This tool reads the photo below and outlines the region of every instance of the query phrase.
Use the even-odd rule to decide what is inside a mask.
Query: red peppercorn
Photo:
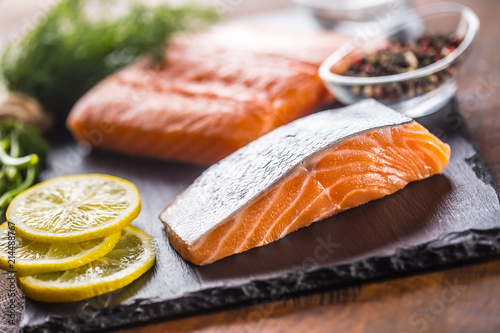
[[[352,64],[356,66],[360,66],[363,62],[363,60],[362,56],[355,54],[352,57]]]
[[[454,34],[450,35],[440,35],[424,36],[414,41],[393,40],[383,44],[377,52],[366,54],[352,54],[351,59],[352,63],[343,75],[361,77],[368,77],[399,74],[418,69],[429,65],[440,60],[454,51],[463,39]],[[393,100],[417,96],[434,89],[438,87],[456,73],[456,66],[453,64],[444,70],[438,73],[403,83],[396,83],[380,85],[367,85],[363,87],[356,86],[351,89],[353,94],[367,98],[374,97],[380,100]]]
[[[374,97],[379,98],[381,98],[383,95],[383,90],[381,86],[375,86],[373,89],[373,93]]]
[[[361,66],[361,70],[366,73],[369,74],[373,72],[373,70],[374,70],[372,65],[368,64],[364,64]]]
[[[448,56],[449,54],[455,50],[455,47],[450,45],[446,45],[448,46],[444,46],[441,51],[441,55],[444,57]]]
[[[449,43],[453,44],[453,45],[457,46],[461,43],[462,39],[455,34],[453,33],[449,35],[448,39]]]
[[[426,53],[429,47],[429,40],[423,37],[419,44],[419,51],[422,53]]]

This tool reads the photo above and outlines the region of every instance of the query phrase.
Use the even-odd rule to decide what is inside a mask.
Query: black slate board
[[[157,262],[153,268],[133,284],[118,291],[82,302],[59,304],[46,304],[26,299],[21,325],[23,331],[70,332],[93,331],[161,319],[258,300],[277,300],[295,293],[340,285],[348,282],[395,276],[400,274],[500,253],[500,196],[483,160],[469,135],[454,101],[439,112],[419,120],[422,124],[451,145],[452,153],[450,162],[443,174],[415,183],[392,195],[340,214],[300,230],[275,243],[227,258],[205,267],[198,267],[186,262],[170,247],[162,225],[157,216],[167,203],[192,182],[204,170],[193,166],[126,157],[106,152],[96,152],[86,155],[85,150],[73,143],[54,148],[49,159],[49,168],[42,178],[71,174],[96,172],[113,174],[130,180],[137,184],[143,201],[142,212],[133,224],[153,235],[157,246]]]

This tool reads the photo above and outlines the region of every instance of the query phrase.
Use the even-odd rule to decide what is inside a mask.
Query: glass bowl
[[[358,24],[370,22],[376,20],[380,17],[388,14],[395,14],[401,11],[409,9],[413,0],[321,0],[291,0],[307,9],[316,19],[319,23],[325,27],[346,30],[345,32],[349,33],[355,30]]]
[[[437,111],[453,97],[457,87],[456,83],[457,73],[479,29],[479,21],[475,13],[467,7],[459,4],[451,3],[438,3],[413,9],[417,12],[407,13],[399,17],[392,27],[386,31],[358,36],[328,57],[320,66],[319,74],[329,89],[339,101],[345,104],[352,104],[366,98],[373,98],[386,105],[411,117],[419,117]],[[426,35],[449,35],[454,34],[463,40],[451,53],[441,59],[427,66],[411,71],[394,75],[367,77],[358,77],[342,75],[354,59],[362,54],[375,52],[387,44],[388,40],[394,40],[413,42],[421,36]],[[390,89],[396,92],[388,97],[373,92],[387,91]],[[422,87],[422,89],[411,89],[407,87]],[[369,31],[377,31],[372,27]],[[422,84],[427,81],[432,84]]]

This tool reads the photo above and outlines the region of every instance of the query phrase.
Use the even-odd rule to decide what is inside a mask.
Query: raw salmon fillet
[[[92,89],[79,100],[69,115],[67,125],[76,139],[92,146],[131,154],[205,165],[214,163],[267,132],[317,110],[319,105],[332,100],[317,74],[320,63],[348,39],[344,36],[328,32],[304,33],[286,32],[235,25],[223,25],[204,32],[186,34],[172,40],[166,52],[166,62],[152,68],[148,67],[148,60],[144,59],[107,78]]]
[[[273,242],[298,229],[342,211],[391,194],[401,189],[410,182],[423,179],[443,171],[449,161],[450,148],[418,123],[372,100],[368,100],[343,109],[320,112],[283,126],[256,140],[209,168],[189,187],[172,201],[160,215],[172,246],[187,260],[198,265],[206,265],[222,258]]]

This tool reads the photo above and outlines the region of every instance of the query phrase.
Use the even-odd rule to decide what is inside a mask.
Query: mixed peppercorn
[[[343,75],[359,77],[369,77],[393,75],[412,71],[429,65],[445,57],[455,50],[463,40],[458,35],[453,34],[448,36],[444,35],[424,35],[414,42],[402,41],[389,41],[386,47],[375,52],[361,55],[352,55],[351,64]],[[395,82],[381,85],[351,86],[353,94],[367,98],[375,97],[379,99],[394,100],[404,96],[411,98],[434,89],[456,73],[456,67],[454,63],[446,69],[426,77],[403,82]]]

